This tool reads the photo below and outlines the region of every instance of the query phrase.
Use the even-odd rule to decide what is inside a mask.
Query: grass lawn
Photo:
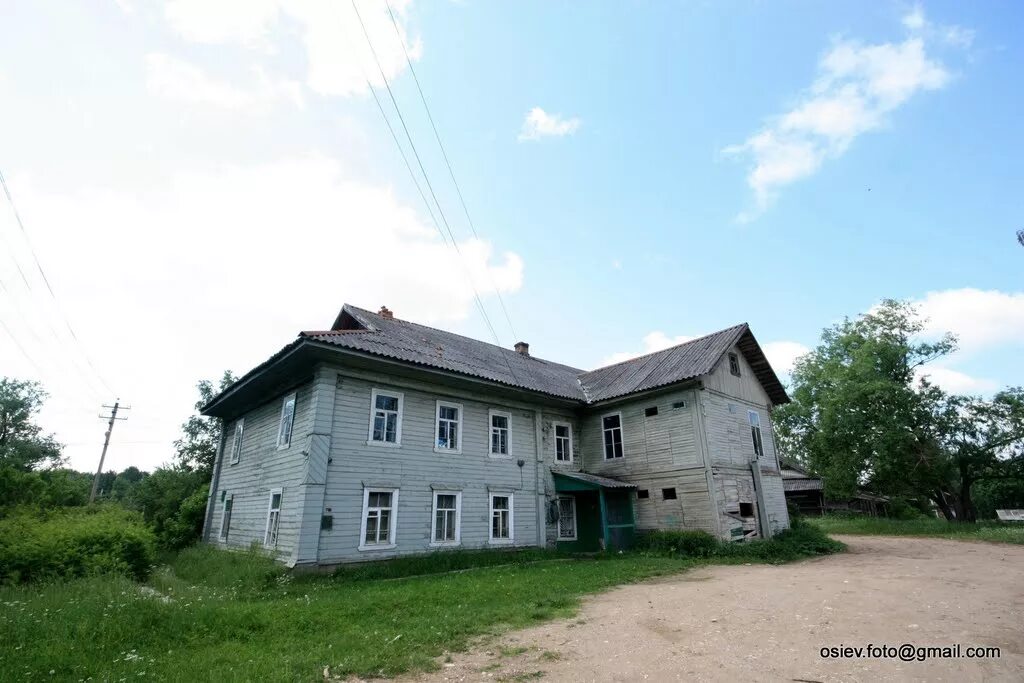
[[[500,559],[513,565],[483,567],[472,571],[396,578],[426,570],[495,563],[496,553],[468,553],[436,560],[422,558],[342,571],[334,576],[291,576],[259,555],[223,552],[204,547],[187,550],[155,573],[145,585],[112,575],[57,583],[0,588],[0,671],[4,680],[128,680],[319,681],[326,665],[333,675],[384,675],[433,668],[439,655],[466,648],[473,638],[574,614],[581,596],[618,585],[710,563],[779,561],[837,549],[816,543],[814,530],[803,530],[802,538],[746,545],[751,552],[729,548],[724,556],[706,560],[631,554],[567,560],[536,550],[521,556],[502,554]]]
[[[988,521],[971,524],[953,522],[932,518],[912,520],[899,520],[884,518],[833,516],[825,516],[818,518],[807,518],[807,522],[829,534],[853,534],[919,536],[940,537],[958,540],[972,540],[1024,544],[1024,524]]]

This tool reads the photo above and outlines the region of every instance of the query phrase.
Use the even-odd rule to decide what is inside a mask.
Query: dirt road
[[[587,600],[579,617],[513,633],[468,653],[457,654],[436,673],[416,679],[428,681],[520,681],[541,678],[552,681],[668,681],[681,680],[860,681],[899,680],[960,681],[1024,681],[1024,547],[930,539],[844,537],[849,553],[789,565],[713,567],[647,583],[623,587]],[[1000,658],[903,661],[896,659],[823,659],[821,647],[863,647],[869,644],[1000,647]]]

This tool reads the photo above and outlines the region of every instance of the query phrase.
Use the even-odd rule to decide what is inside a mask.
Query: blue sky
[[[115,394],[134,405],[130,420],[117,426],[110,465],[152,467],[168,459],[178,424],[188,415],[196,379],[252,367],[303,330],[328,326],[342,302],[389,307],[401,317],[491,339],[466,282],[473,279],[503,345],[515,342],[493,290],[500,290],[516,332],[536,355],[588,368],[747,320],[780,372],[833,321],[867,310],[884,297],[909,298],[930,318],[928,333],[958,332],[963,348],[933,371],[933,378],[953,390],[985,393],[1023,381],[1024,293],[1015,230],[1024,228],[1021,11],[1018,3],[572,3],[392,2],[399,26],[480,238],[472,237],[384,3],[356,2],[462,256],[442,243],[365,82],[371,80],[411,160],[413,156],[350,3],[282,0],[73,3],[52,0],[10,7],[0,28],[0,165],[60,304],[50,299],[8,205],[0,208],[0,315],[11,332],[0,334],[3,373],[42,379],[53,396],[43,420],[66,443],[74,467],[90,468],[103,433],[95,411]],[[81,343],[71,341],[62,316],[66,315]]]

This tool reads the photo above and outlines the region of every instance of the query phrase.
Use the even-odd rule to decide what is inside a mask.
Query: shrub
[[[706,532],[697,530],[668,530],[648,532],[638,537],[636,543],[636,548],[641,551],[698,558],[705,558],[714,555],[720,543],[711,535]]]
[[[145,521],[151,525],[161,548],[171,550],[183,548],[198,540],[203,525],[208,487],[203,473],[177,468],[158,468],[154,473],[139,482],[130,496],[132,506],[142,511]]]
[[[138,515],[112,505],[75,508],[44,512],[24,508],[15,510],[0,521],[0,583],[21,583],[51,578],[66,578],[109,573],[118,573],[140,581],[147,577],[155,560],[155,538]]]

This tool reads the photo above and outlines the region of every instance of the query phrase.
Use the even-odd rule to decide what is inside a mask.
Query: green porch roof
[[[613,489],[623,489],[636,488],[636,485],[623,481],[582,472],[572,472],[552,469],[556,491],[588,490]]]

